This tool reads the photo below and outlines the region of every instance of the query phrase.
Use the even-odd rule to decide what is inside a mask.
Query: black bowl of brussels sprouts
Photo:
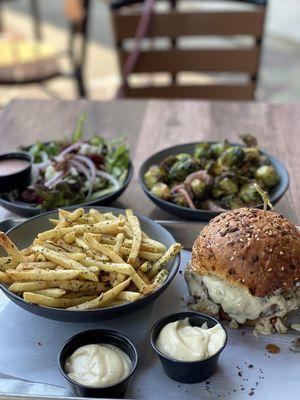
[[[243,207],[250,207],[261,208],[263,205],[260,188],[267,193],[273,206],[283,196],[289,186],[289,175],[283,164],[274,157],[259,149],[255,138],[249,135],[242,136],[243,144],[233,144],[225,140],[218,142],[206,142],[190,143],[171,147],[154,154],[145,161],[139,170],[139,181],[144,191],[149,198],[162,209],[181,218],[192,220],[207,221],[224,211],[231,209]]]

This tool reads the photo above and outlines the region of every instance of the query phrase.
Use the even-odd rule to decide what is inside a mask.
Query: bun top
[[[226,212],[214,218],[202,231],[194,243],[192,254],[191,268],[200,275],[213,274],[218,276],[233,284],[245,287],[255,296],[262,297],[293,290],[300,279],[300,233],[296,226],[280,215],[274,212],[257,209],[243,208]]]

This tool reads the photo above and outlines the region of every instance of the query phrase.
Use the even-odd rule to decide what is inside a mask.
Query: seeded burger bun
[[[192,296],[196,292],[200,299],[205,295],[210,301],[209,290],[205,277],[218,278],[227,285],[224,290],[225,295],[228,287],[245,288],[250,298],[261,299],[262,310],[267,299],[271,299],[270,309],[265,310],[254,318],[241,319],[242,323],[248,325],[254,325],[260,320],[261,316],[279,317],[283,317],[284,311],[275,312],[278,308],[273,296],[284,295],[286,310],[296,309],[300,304],[300,234],[298,228],[282,216],[272,211],[265,211],[258,209],[242,208],[223,213],[212,220],[202,231],[194,243],[191,261],[186,270],[185,276]],[[220,301],[218,311],[219,317],[233,319],[222,309],[222,301]],[[197,284],[205,290],[198,295],[195,288]],[[244,314],[248,316],[252,314],[246,310]],[[289,299],[292,292],[293,304]],[[206,311],[200,307],[199,311]]]
[[[243,208],[226,212],[215,218],[204,228],[193,245],[191,268],[200,275],[209,273],[214,274],[234,284],[246,287],[254,296],[263,297],[272,295],[279,289],[286,291],[292,290],[300,277],[300,235],[297,227],[282,216],[274,212],[257,209]]]

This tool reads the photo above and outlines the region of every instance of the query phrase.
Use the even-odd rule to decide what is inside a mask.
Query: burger
[[[298,228],[282,216],[274,212],[247,208],[242,208],[223,213],[212,220],[202,231],[193,245],[192,258],[185,271],[185,276],[193,301],[190,307],[195,310],[205,312],[223,319],[231,319],[231,326],[250,325],[255,327],[255,332],[266,333],[278,332],[283,333],[287,331],[286,320],[289,313],[300,306],[300,234]]]

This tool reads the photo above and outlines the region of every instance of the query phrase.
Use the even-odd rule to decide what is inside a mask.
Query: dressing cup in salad
[[[227,332],[218,320],[206,314],[195,312],[183,312],[166,316],[156,322],[150,332],[150,342],[153,349],[160,359],[163,368],[168,377],[178,382],[185,383],[199,383],[209,378],[215,372],[220,354],[225,348],[227,341]],[[176,339],[167,343],[170,351],[174,352],[172,356],[164,352],[158,341],[163,330],[168,324],[176,323],[178,321],[187,323],[191,328],[196,327],[207,329],[216,327],[220,328],[223,338],[222,342],[218,349],[207,356],[203,353],[201,357],[197,358],[193,353],[192,344],[190,349],[188,344],[183,344],[182,340],[179,338],[177,343],[180,348],[176,349]],[[168,342],[172,334],[169,330],[165,337]],[[191,350],[191,357],[189,361],[185,357]],[[191,340],[194,340],[195,332],[191,333]],[[176,350],[178,357],[175,358]]]

